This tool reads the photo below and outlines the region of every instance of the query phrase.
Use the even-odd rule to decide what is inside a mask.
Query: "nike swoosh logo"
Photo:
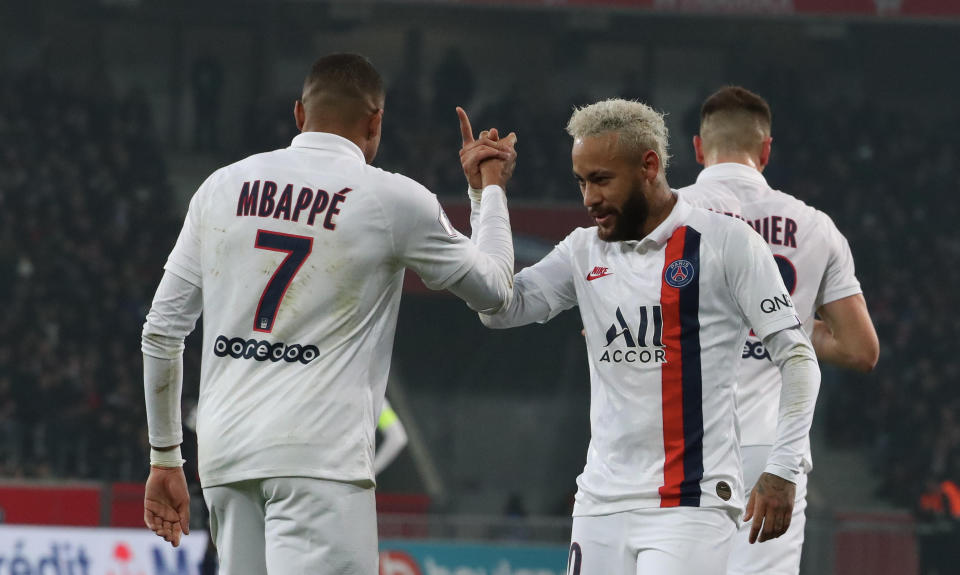
[[[586,280],[588,281],[592,281],[606,276],[613,275],[613,272],[606,272],[598,274],[594,274],[593,271],[586,276]]]

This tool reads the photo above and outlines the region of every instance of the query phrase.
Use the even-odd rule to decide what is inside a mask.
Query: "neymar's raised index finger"
[[[456,110],[459,117],[462,140],[464,146],[475,141],[474,140],[470,121],[466,113],[459,105]]]

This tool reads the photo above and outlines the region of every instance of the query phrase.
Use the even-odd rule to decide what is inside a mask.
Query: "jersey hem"
[[[612,502],[583,504],[576,502],[572,513],[572,517],[585,516],[599,516],[645,509],[671,509],[661,507],[660,497],[648,500],[631,500]],[[743,507],[744,503],[734,496],[728,502],[704,492],[701,496],[701,505],[695,507],[689,506],[683,506],[687,508],[720,509],[726,511],[740,511]]]
[[[201,487],[206,488],[230,484],[248,480],[267,479],[282,477],[300,477],[347,483],[364,487],[374,488],[376,484],[375,480],[369,477],[358,477],[354,478],[338,477],[333,474],[327,474],[310,469],[294,468],[267,468],[219,475],[208,475],[200,474]]]

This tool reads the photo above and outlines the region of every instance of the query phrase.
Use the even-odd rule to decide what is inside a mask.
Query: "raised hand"
[[[189,504],[190,499],[184,473],[181,467],[169,468],[152,467],[146,483],[144,505],[144,520],[148,528],[175,547],[179,545],[182,534],[189,534],[189,521],[190,517]]]
[[[765,472],[761,476],[752,490],[743,521],[753,520],[749,537],[749,543],[762,542],[776,538],[784,534],[790,526],[795,499],[795,484],[778,476]]]
[[[504,189],[507,182],[512,176],[516,163],[517,156],[515,151],[515,147],[517,140],[516,134],[512,132],[505,138],[501,140],[497,140],[496,129],[490,130],[490,138],[497,142],[499,149],[507,156],[494,158],[481,162],[479,167],[481,174],[481,181],[483,186],[492,185],[497,185]]]
[[[495,184],[504,185],[512,173],[516,158],[514,147],[516,142],[516,136],[512,134],[503,140],[499,140],[499,135],[496,129],[481,132],[478,139],[474,138],[469,118],[466,113],[460,106],[456,108],[459,117],[462,142],[462,147],[460,151],[461,164],[466,178],[471,188],[480,189],[486,185]],[[491,166],[487,168],[489,181],[485,181],[480,166],[487,160],[498,160],[505,163],[509,163],[509,169],[504,170],[505,166],[495,169]],[[499,176],[494,175],[499,172]]]

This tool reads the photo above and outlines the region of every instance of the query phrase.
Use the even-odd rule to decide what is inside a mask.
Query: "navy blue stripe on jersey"
[[[703,444],[704,428],[703,423],[701,354],[699,313],[700,247],[701,234],[687,225],[682,257],[693,265],[693,280],[679,291],[679,310],[681,336],[683,428],[684,439],[683,470],[683,480],[680,487],[680,506],[700,506],[701,489],[700,484],[704,474],[703,459]]]

